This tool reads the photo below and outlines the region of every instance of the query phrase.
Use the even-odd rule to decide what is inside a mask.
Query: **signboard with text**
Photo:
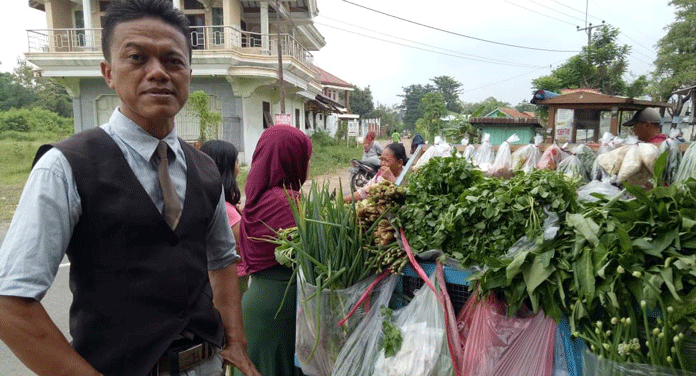
[[[347,135],[350,137],[357,137],[359,134],[359,125],[358,121],[349,121],[348,124]]]
[[[275,114],[275,120],[274,125],[284,125],[291,126],[291,115],[289,114]]]
[[[574,115],[574,111],[570,109],[560,109],[556,112],[555,131],[555,140],[560,143],[571,142],[572,138],[572,132]]]

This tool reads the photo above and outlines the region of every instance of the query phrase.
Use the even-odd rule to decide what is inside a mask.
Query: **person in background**
[[[380,164],[380,156],[383,151],[382,147],[375,140],[376,135],[374,131],[369,131],[366,135],[363,142],[364,146],[364,150],[362,160],[365,163],[377,166]]]
[[[362,200],[368,197],[368,191],[370,186],[377,184],[385,180],[395,183],[402,170],[408,161],[403,144],[393,143],[386,146],[380,158],[380,168],[376,175],[364,186],[360,189],[348,195],[344,196],[344,202],[348,203]]]
[[[200,151],[208,155],[214,161],[221,176],[225,198],[226,210],[230,226],[237,244],[237,253],[241,255],[243,252],[240,246],[240,230],[241,212],[240,205],[241,193],[237,183],[236,179],[240,171],[240,166],[238,158],[238,152],[235,146],[231,143],[220,140],[212,140],[206,142],[200,147]],[[246,266],[242,258],[237,264],[237,275],[239,284],[240,296],[247,290],[249,277],[246,272]]]
[[[401,138],[400,132],[394,131],[391,136],[392,138],[393,143],[399,143]]]
[[[235,243],[227,218],[219,173],[211,159],[176,136],[175,117],[189,98],[192,53],[187,18],[167,0],[122,0],[111,2],[103,18],[101,71],[107,85],[117,93],[121,103],[106,123],[39,149],[9,230],[0,249],[0,337],[24,364],[38,375],[90,375],[127,376],[195,374],[203,376],[220,376],[224,362],[233,364],[247,375],[258,375],[246,352],[237,285]],[[70,287],[73,297],[69,318],[72,343],[68,342],[39,302],[52,283],[66,253],[70,262]]]
[[[661,117],[658,111],[653,108],[647,107],[635,113],[631,119],[623,124],[625,126],[633,126],[633,134],[641,141],[655,144],[659,144],[666,140],[668,136],[660,132],[661,122]]]
[[[293,273],[292,269],[278,264],[275,258],[275,245],[263,239],[276,237],[276,231],[296,226],[288,199],[299,199],[299,191],[308,176],[312,147],[309,137],[294,127],[277,125],[265,130],[257,143],[245,189],[246,199],[240,230],[240,243],[243,250],[242,257],[247,266],[251,282],[242,300],[242,309],[249,356],[263,376],[286,376],[301,375],[301,371],[294,365],[296,307],[296,283],[291,278]]]
[[[415,135],[412,140],[411,145],[411,149],[410,154],[413,155],[419,145],[424,144],[424,140],[422,136],[419,132],[416,132]]]

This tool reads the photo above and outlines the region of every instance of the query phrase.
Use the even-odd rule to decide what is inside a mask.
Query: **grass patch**
[[[64,138],[64,135],[54,135],[30,132],[19,140],[15,137],[0,137],[0,223],[10,221],[18,203],[24,185],[31,169],[31,165],[36,152],[41,145],[54,142]],[[311,161],[310,179],[323,175],[331,174],[336,171],[350,166],[350,160],[354,158],[360,158],[362,154],[362,148],[353,144],[347,147],[345,142],[327,142],[323,140],[313,142],[313,151]],[[249,169],[244,167],[237,178],[238,185],[243,193]]]
[[[43,137],[26,137],[25,140],[17,140],[9,138],[0,140],[0,222],[10,221],[18,203],[22,190],[30,171],[34,156],[41,145],[54,142],[63,138],[59,136],[50,137],[44,134]]]

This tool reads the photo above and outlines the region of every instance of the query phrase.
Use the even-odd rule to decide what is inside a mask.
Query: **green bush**
[[[336,146],[339,142],[333,138],[325,132],[319,130],[314,132],[311,136],[312,143],[316,146]]]
[[[72,119],[63,117],[49,110],[38,108],[30,108],[10,109],[6,111],[0,111],[0,132],[32,132],[61,134],[70,134],[73,130],[73,123]]]

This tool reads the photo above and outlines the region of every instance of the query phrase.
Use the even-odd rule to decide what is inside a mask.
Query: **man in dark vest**
[[[235,242],[227,218],[219,174],[212,160],[176,137],[174,118],[188,99],[191,70],[191,49],[186,18],[166,0],[120,0],[112,4],[104,17],[102,47],[105,59],[100,68],[108,86],[115,90],[122,102],[107,123],[51,145],[41,147],[0,252],[0,337],[26,366],[39,375],[96,375],[119,376],[171,375],[222,375],[223,362],[234,365],[247,375],[259,375],[247,355],[237,286]],[[71,345],[47,315],[40,301],[53,281],[65,253],[70,261],[70,287],[74,297],[70,310],[70,330],[73,340]]]

